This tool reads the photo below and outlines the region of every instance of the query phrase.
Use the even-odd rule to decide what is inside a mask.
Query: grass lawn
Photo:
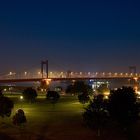
[[[106,140],[125,140],[125,136],[123,136],[119,130],[115,128],[108,128],[108,130],[103,130],[102,133],[101,137],[97,137],[97,135],[96,131],[92,130],[91,130],[83,125],[82,117],[83,107],[78,101],[77,97],[73,96],[62,96],[61,98],[55,106],[45,100],[45,96],[39,96],[36,102],[32,104],[20,100],[19,98],[20,94],[15,96],[8,96],[14,101],[15,105],[15,108],[14,106],[13,112],[10,118],[5,118],[4,120],[5,124],[1,123],[0,128],[0,140],[4,139],[4,140],[8,139],[7,136],[8,136],[16,140],[94,140],[92,139],[99,140],[101,139]],[[27,123],[23,126],[22,127],[14,126],[12,123],[12,117],[15,113],[18,108],[22,108],[25,112],[27,119]],[[2,118],[1,121],[2,123]]]

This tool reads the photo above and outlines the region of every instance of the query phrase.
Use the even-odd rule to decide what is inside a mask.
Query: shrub
[[[2,117],[6,117],[4,116],[10,117],[12,110],[14,106],[14,104],[12,100],[11,100],[7,97],[2,96],[1,98],[0,96],[0,116]]]
[[[23,91],[23,95],[24,99],[30,101],[31,102],[35,101],[36,97],[37,97],[37,93],[35,89],[31,88],[28,88]]]
[[[53,103],[55,103],[59,100],[60,96],[58,92],[54,91],[48,91],[46,95],[46,98],[52,102]]]
[[[79,102],[83,104],[84,104],[88,102],[89,102],[90,99],[88,94],[87,94],[81,93],[83,94],[78,95]]]
[[[22,109],[18,109],[17,113],[13,116],[13,124],[16,125],[20,125],[26,123],[27,121],[24,111]]]

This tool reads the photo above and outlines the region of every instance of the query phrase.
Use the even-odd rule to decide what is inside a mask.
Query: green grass
[[[60,125],[67,123],[65,122],[71,123],[81,121],[81,115],[83,110],[83,106],[79,103],[77,97],[73,96],[62,96],[59,101],[55,104],[55,106],[45,99],[45,94],[44,96],[42,95],[38,96],[38,97],[35,103],[30,103],[23,101],[25,100],[20,100],[20,94],[18,95],[6,95],[13,100],[15,104],[12,113],[11,117],[9,118],[4,119],[5,122],[7,127],[1,129],[0,128],[1,132],[6,133],[9,135],[20,135],[19,129],[18,127],[13,125],[11,119],[14,114],[15,114],[16,110],[20,108],[24,110],[27,118],[27,123],[25,129],[24,127],[24,131],[26,131],[31,134],[35,132],[37,133],[35,134],[41,133],[41,130],[46,126],[52,126],[57,124]]]
[[[97,132],[88,128],[87,128],[83,125],[82,116],[82,112],[84,111],[83,106],[84,105],[80,104],[76,96],[62,96],[58,102],[54,106],[49,102],[45,99],[45,95],[39,95],[35,103],[30,103],[23,101],[25,100],[20,100],[20,94],[15,95],[7,94],[6,96],[10,97],[14,102],[15,104],[10,118],[5,118],[4,120],[0,119],[6,123],[4,124],[0,123],[0,140],[2,140],[2,135],[6,135],[11,137],[17,140],[88,140],[100,140],[107,140],[125,140],[125,136],[120,132],[120,129],[118,129],[113,126],[102,131],[102,135],[99,139],[97,136]],[[27,122],[23,127],[15,126],[12,123],[12,118],[18,108],[22,108],[25,112],[27,118]],[[140,125],[137,125],[137,130],[140,130]],[[5,137],[4,140],[8,140]]]

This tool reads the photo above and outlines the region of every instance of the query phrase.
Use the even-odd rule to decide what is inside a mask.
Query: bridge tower
[[[136,71],[136,66],[130,66],[129,68],[129,72],[133,74],[135,74],[135,77],[134,75],[133,79],[130,80],[131,85],[132,84],[135,91],[136,92],[138,92],[139,86],[139,80],[137,76],[136,75],[137,69]]]
[[[41,61],[41,74],[43,79],[44,77],[44,70],[45,70],[46,76],[45,78],[49,79],[48,78],[48,60],[44,61]],[[45,68],[46,69],[44,69],[44,68]]]
[[[129,66],[129,72],[135,74],[136,74],[137,70],[136,71],[136,66]]]

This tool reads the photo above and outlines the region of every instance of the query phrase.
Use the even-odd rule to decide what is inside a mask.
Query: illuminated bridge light
[[[88,72],[88,76],[89,75],[92,73]]]
[[[130,76],[133,76],[133,73],[131,73]]]
[[[42,74],[40,73],[42,72],[38,72],[38,75]]]
[[[138,77],[136,77],[132,78],[136,81],[138,81]]]
[[[7,75],[13,76],[11,75],[16,75],[16,73],[14,72],[9,72],[10,73]]]
[[[98,75],[98,72],[96,72],[95,75]]]
[[[24,72],[25,77],[27,74],[27,72]]]
[[[14,73],[10,72],[9,71],[9,75],[12,75]]]
[[[119,73],[114,73],[115,76],[119,75],[117,74]]]
[[[120,73],[120,76],[123,76],[123,73]]]
[[[69,74],[73,75],[75,73],[72,72]]]
[[[59,78],[61,78],[60,80],[65,80],[62,78],[71,78],[75,79],[82,78],[84,79],[89,78],[89,79],[91,78],[95,79],[102,78],[100,79],[114,78],[114,79],[120,78],[124,79],[122,78],[127,78],[132,79],[136,81],[139,80],[140,76],[140,73],[125,73],[121,72],[119,73],[115,72],[117,73],[112,73],[111,71],[107,73],[105,72],[81,72],[83,71],[79,72],[69,72],[69,73],[62,71],[58,72],[50,71],[52,72],[48,72],[49,76],[49,78],[51,78],[55,80],[59,80]],[[32,73],[29,71],[23,71],[20,73],[16,73],[12,72],[12,71],[5,75],[0,77],[1,81],[4,80],[15,80],[19,81],[21,80],[25,81],[23,80],[28,80],[30,81],[35,79],[36,81],[40,79],[38,78],[41,78],[41,74],[42,74],[39,70]],[[44,78],[47,77],[47,73],[42,73],[44,74]],[[70,77],[67,76],[72,76]]]
[[[53,79],[44,79],[44,81],[45,81],[48,86],[52,80]]]

